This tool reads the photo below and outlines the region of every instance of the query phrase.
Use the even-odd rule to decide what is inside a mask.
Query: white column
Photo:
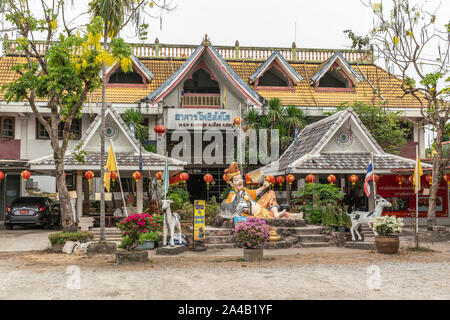
[[[136,200],[137,210],[140,214],[143,210],[143,177],[137,181],[136,186]]]
[[[76,192],[77,196],[76,205],[76,211],[77,221],[81,216],[82,218],[83,210],[83,180],[82,173],[81,171],[77,171],[76,176]]]

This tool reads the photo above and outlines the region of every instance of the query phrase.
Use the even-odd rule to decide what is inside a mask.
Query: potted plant
[[[158,231],[150,231],[152,232],[142,233],[139,237],[139,244],[136,248],[136,250],[150,250],[155,248],[155,242],[158,242],[160,237]]]
[[[265,243],[269,240],[269,227],[264,220],[250,217],[247,221],[240,222],[235,229],[235,233],[236,239],[239,244],[243,246],[244,256],[245,261],[253,261],[262,260],[263,256],[263,247]]]
[[[139,244],[140,236],[143,234],[155,231],[156,232],[160,231],[160,227],[152,217],[152,216],[146,213],[133,213],[120,221],[116,226],[122,231],[122,241],[119,247],[127,251],[116,252],[116,263],[120,264],[124,262],[142,262],[148,260],[148,255],[146,251],[136,251],[136,249]]]
[[[398,252],[399,247],[400,243],[399,238],[396,234],[401,233],[403,225],[403,219],[392,216],[383,216],[375,219],[373,223],[373,228],[376,234],[375,239],[376,248],[379,253],[394,254]]]

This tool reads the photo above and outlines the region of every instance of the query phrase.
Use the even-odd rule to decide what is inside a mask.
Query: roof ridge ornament
[[[211,45],[210,39],[206,33],[202,42],[202,45],[205,47],[207,47]]]

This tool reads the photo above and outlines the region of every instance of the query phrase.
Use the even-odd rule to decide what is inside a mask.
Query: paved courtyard
[[[44,250],[50,246],[50,243],[48,239],[49,234],[57,230],[44,230],[38,227],[25,227],[17,226],[12,230],[5,230],[1,224],[0,226],[0,252],[21,251],[40,250]]]
[[[434,252],[412,252],[402,248],[399,255],[381,255],[371,251],[337,248],[321,248],[266,250],[264,262],[250,263],[241,261],[242,251],[238,249],[209,251],[204,253],[187,252],[182,256],[174,257],[156,256],[151,251],[149,263],[134,265],[114,265],[114,255],[88,256],[78,256],[40,252],[20,252],[0,253],[0,267],[4,275],[0,281],[0,299],[193,299],[297,299],[450,299],[450,280],[446,275],[450,273],[450,243],[433,244]]]

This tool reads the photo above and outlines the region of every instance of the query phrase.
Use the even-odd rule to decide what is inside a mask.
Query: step
[[[234,243],[234,236],[226,235],[228,236],[207,236],[206,239],[206,243],[211,244],[215,244],[230,243]]]
[[[208,243],[204,245],[209,249],[221,249],[236,248],[236,245],[234,243],[230,243],[214,244],[208,244]]]
[[[264,247],[266,249],[276,249],[287,248],[291,248],[293,247],[293,243],[292,242],[280,240],[281,241],[273,242],[267,242]]]
[[[306,223],[304,219],[296,219],[282,218],[280,219],[264,219],[266,223],[267,224],[271,226],[278,227],[299,227],[306,226]]]
[[[309,243],[328,242],[328,237],[325,235],[314,234],[312,235],[300,235],[298,236],[301,243]]]
[[[208,237],[213,236],[230,236],[234,235],[234,230],[229,228],[218,228],[206,227],[205,230],[205,232]]]
[[[374,250],[376,249],[375,242],[366,242],[354,241],[356,242],[351,241],[347,241],[345,244],[345,247],[348,248],[357,249],[370,250]]]
[[[321,226],[306,226],[304,227],[299,227],[294,229],[296,229],[296,233],[300,235],[307,234],[321,234],[323,229],[323,227]]]
[[[300,243],[295,245],[295,247],[304,248],[309,248],[324,247],[328,247],[330,246],[329,242],[310,242],[306,243]]]

